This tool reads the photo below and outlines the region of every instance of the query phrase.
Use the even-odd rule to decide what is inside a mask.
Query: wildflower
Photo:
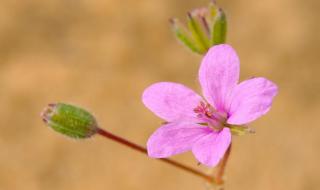
[[[164,125],[155,131],[149,139],[147,143],[148,155],[154,158],[164,158],[191,150],[198,161],[207,166],[216,166],[231,143],[231,128],[235,126],[245,128],[244,125],[249,123],[268,112],[271,106],[273,97],[277,94],[277,86],[269,80],[259,77],[246,80],[238,84],[239,76],[239,59],[234,49],[230,45],[223,44],[212,47],[205,56],[202,61],[199,71],[199,80],[202,90],[204,99],[192,90],[181,84],[170,82],[161,82],[153,84],[144,91],[142,99],[144,104],[148,108],[158,116],[166,121]]]

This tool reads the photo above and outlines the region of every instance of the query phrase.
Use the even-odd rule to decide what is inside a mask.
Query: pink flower
[[[199,79],[203,94],[204,99],[192,90],[181,84],[169,82],[162,82],[156,83],[150,86],[144,91],[142,99],[144,104],[148,108],[158,116],[168,122],[154,132],[147,142],[147,147],[149,156],[155,158],[162,158],[185,152],[191,150],[199,162],[207,166],[216,166],[224,154],[231,142],[231,137],[230,126],[246,124],[267,113],[271,106],[273,97],[277,94],[277,86],[269,80],[259,77],[246,80],[238,84],[239,78],[239,59],[234,49],[228,45],[225,44],[212,47],[205,56],[202,61],[199,72]]]

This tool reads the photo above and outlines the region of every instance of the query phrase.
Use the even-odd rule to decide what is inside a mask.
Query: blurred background
[[[142,145],[145,145],[150,134],[160,125],[161,121],[141,104],[141,94],[146,86],[158,81],[170,81],[179,82],[198,90],[197,74],[201,56],[194,54],[177,42],[170,29],[168,19],[173,16],[185,20],[187,10],[207,5],[209,0],[142,0],[138,1],[120,0],[28,0],[22,1],[2,0],[0,8],[0,152],[0,190],[79,190],[86,189],[103,190],[107,189],[128,190],[187,190],[206,189],[203,180],[181,171],[100,137],[82,141],[71,140],[54,132],[43,124],[39,115],[47,103],[60,101],[75,104],[86,108],[94,113],[102,127]],[[319,135],[320,131],[319,120],[320,109],[319,58],[319,0],[272,0],[266,1],[244,0],[233,1],[219,0],[219,4],[226,11],[229,21],[228,43],[232,44],[239,54],[241,62],[241,80],[254,76],[264,76],[278,84],[280,91],[269,114],[249,125],[257,130],[257,134],[234,138],[233,148],[226,173],[226,190],[284,190],[312,190],[319,189],[320,183],[319,149],[320,141]],[[190,152],[173,158],[194,167],[199,167]]]

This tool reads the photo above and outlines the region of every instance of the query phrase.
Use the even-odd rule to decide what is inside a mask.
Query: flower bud
[[[56,103],[54,104],[49,104],[44,110],[41,114],[43,121],[50,127],[54,130],[60,133],[73,138],[81,138],[81,139],[90,137],[96,133],[98,128],[97,123],[93,115],[81,108],[75,106],[62,103]]]
[[[220,44],[225,43],[226,39],[227,27],[227,23],[226,16],[223,10],[222,9],[218,9],[218,12],[216,16],[215,21],[213,25],[213,27],[211,31],[212,33],[211,43],[212,45],[216,45]]]
[[[184,27],[180,21],[175,18],[170,20],[172,25],[173,30],[175,34],[179,41],[180,41],[186,46],[194,52],[201,54],[205,54],[208,50],[208,49],[214,45],[225,43],[226,37],[227,27],[227,23],[226,16],[222,9],[218,7],[213,0],[208,7],[201,8],[195,9],[189,12],[188,11],[187,27]]]

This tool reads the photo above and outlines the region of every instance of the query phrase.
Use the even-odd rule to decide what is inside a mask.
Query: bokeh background
[[[79,190],[86,189],[103,190],[108,189],[129,190],[186,190],[205,189],[205,183],[200,179],[133,151],[113,142],[97,137],[83,141],[70,140],[54,132],[42,123],[39,114],[47,103],[61,101],[75,104],[86,108],[95,114],[101,126],[115,133],[142,145],[146,143],[149,135],[159,126],[161,121],[143,106],[140,99],[142,91],[150,84],[159,81],[172,81],[179,82],[198,90],[197,74],[201,56],[192,53],[177,42],[170,29],[168,19],[174,16],[185,20],[185,13],[190,9],[207,5],[208,0],[142,0],[138,1],[120,0],[26,0],[22,1],[1,0],[0,12],[0,190]],[[278,84],[280,91],[269,114],[249,125],[257,130],[257,134],[234,138],[233,149],[226,173],[226,190],[281,190],[285,189],[298,190],[319,190],[320,182],[319,149],[320,145],[319,58],[319,0],[271,0],[267,1],[245,0],[232,1],[220,0],[219,4],[226,10],[229,21],[228,42],[237,50],[241,60],[241,80],[254,76],[264,76]],[[199,167],[190,152],[173,158],[194,167]]]

